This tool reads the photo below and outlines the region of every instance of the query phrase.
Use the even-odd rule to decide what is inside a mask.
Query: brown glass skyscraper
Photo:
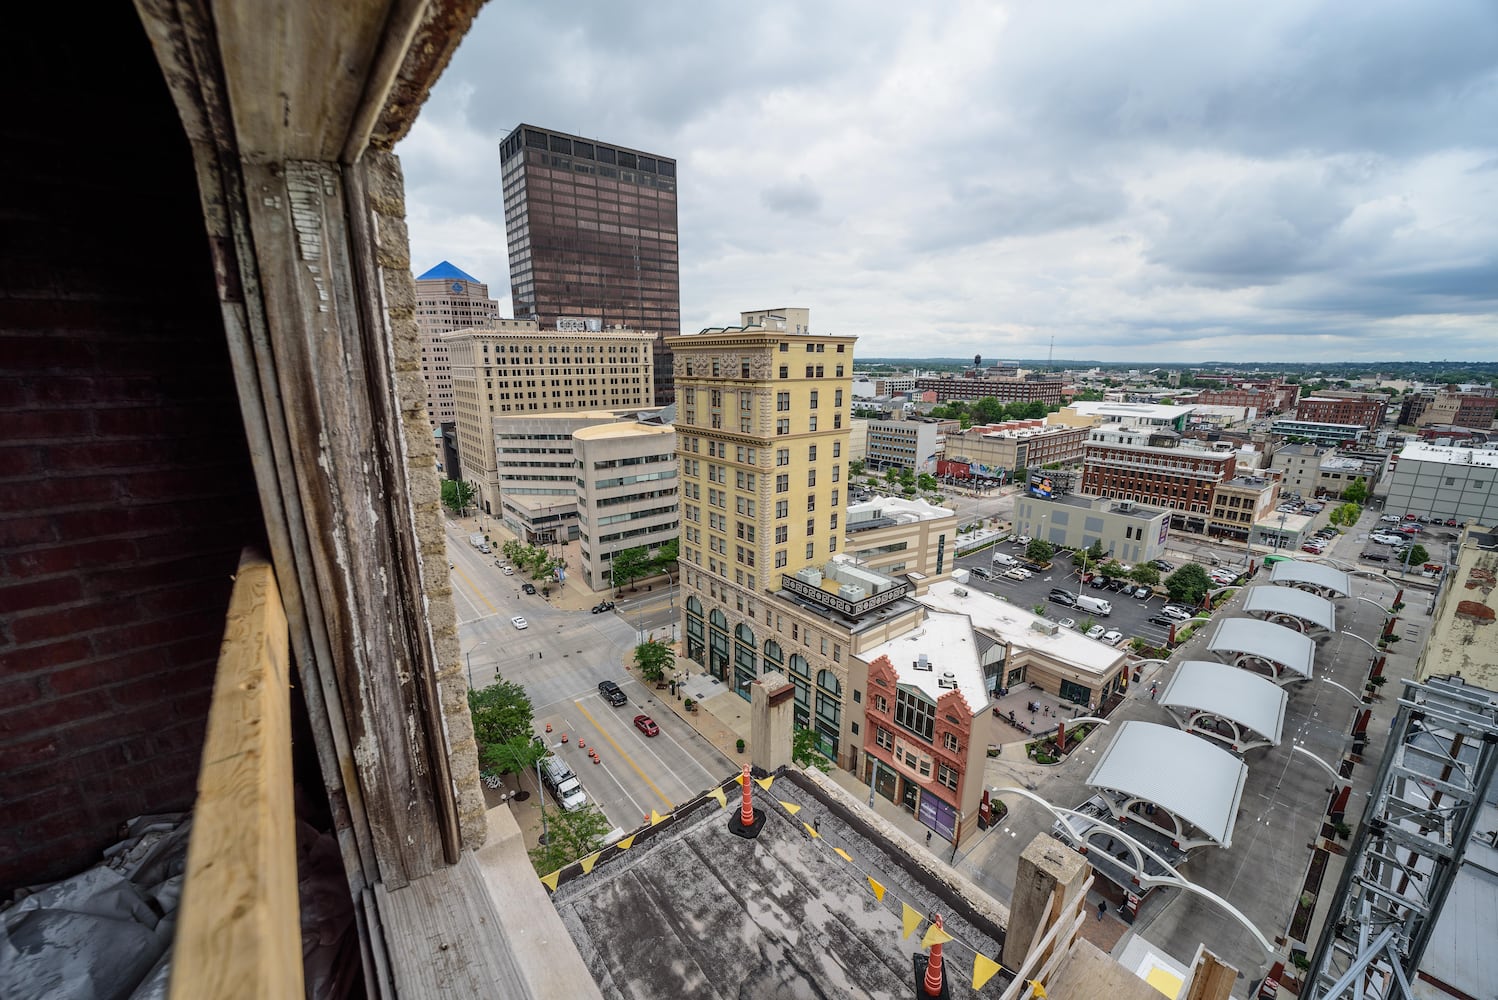
[[[558,319],[595,320],[604,328],[622,326],[656,333],[655,362],[656,403],[673,401],[672,359],[663,338],[680,334],[677,223],[676,164],[673,159],[524,124],[507,136],[501,147],[502,177],[514,314],[517,319],[534,318],[544,328],[555,328]]]

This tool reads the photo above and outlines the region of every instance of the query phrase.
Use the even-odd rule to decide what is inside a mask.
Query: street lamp
[[[467,671],[470,690],[474,689],[471,659],[472,650],[487,645],[487,641],[481,641],[475,646],[465,652],[465,656],[467,663]]]

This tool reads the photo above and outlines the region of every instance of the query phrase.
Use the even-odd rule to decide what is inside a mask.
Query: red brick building
[[[985,378],[944,376],[917,378],[916,392],[935,391],[938,401],[963,400],[974,400],[991,397],[1002,403],[1029,402],[1039,401],[1053,406],[1064,403],[1064,382],[1058,378]]]
[[[1131,501],[1170,508],[1181,513],[1172,517],[1172,526],[1190,531],[1205,531],[1217,485],[1236,475],[1236,454],[1230,451],[1217,452],[1185,448],[1149,446],[1128,441],[1092,440],[1084,448],[1081,492],[1090,495]]]
[[[1388,405],[1387,397],[1379,395],[1350,397],[1334,396],[1315,396],[1301,399],[1296,406],[1296,419],[1311,422],[1362,426],[1371,430],[1377,429],[1384,421]]]

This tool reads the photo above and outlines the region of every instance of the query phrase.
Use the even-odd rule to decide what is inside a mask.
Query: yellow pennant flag
[[[798,813],[802,807],[799,805],[794,803],[781,800],[780,803],[785,810],[792,815],[794,815]]]
[[[667,817],[661,815],[656,811],[652,809],[651,816],[651,825],[654,826],[664,821]]]
[[[581,868],[584,874],[590,873],[600,856],[600,852],[594,852],[593,854],[581,860]]]
[[[559,879],[560,870],[541,877],[540,881],[545,885],[553,892],[557,890]]]
[[[921,942],[921,947],[928,949],[935,944],[943,944],[953,940],[953,937],[942,929],[933,924],[928,929],[924,937]]]
[[[981,954],[975,954],[972,985],[974,990],[979,990],[997,973],[1003,970],[1001,964],[992,960]]]
[[[720,804],[720,808],[726,808],[727,804],[726,796],[722,788],[715,788],[708,794]]]
[[[1032,980],[1028,982],[1033,989],[1033,996],[1041,1000],[1045,1000],[1047,994],[1043,985],[1037,980]]]
[[[924,919],[924,915],[907,904],[902,902],[903,912],[902,920],[903,926],[902,938],[909,938]]]
[[[877,900],[882,901],[886,892],[886,887],[871,877],[866,878]]]
[[[819,832],[811,825],[803,822],[803,826],[811,837],[815,838],[819,838],[820,836]]]
[[[635,836],[633,834],[618,841],[616,845],[620,850],[627,850],[632,847]]]
[[[769,791],[774,781],[774,775],[770,775],[762,779],[756,779],[756,783],[765,791]]]
[[[733,781],[741,787],[742,787],[744,782],[744,777],[742,772],[734,777]]]
[[[850,854],[841,848],[834,848],[835,853],[842,857],[845,861],[852,862],[853,860]]]

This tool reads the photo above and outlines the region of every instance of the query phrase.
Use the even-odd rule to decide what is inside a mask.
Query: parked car
[[[1458,521],[1454,518],[1450,518],[1445,521],[1444,525],[1448,527],[1458,527]]]
[[[593,614],[605,613],[614,609],[616,604],[612,601],[604,601],[597,604],[591,609]]]
[[[1370,536],[1370,540],[1382,544],[1399,544],[1405,541],[1404,536],[1398,534],[1384,533],[1375,533]]]
[[[1134,588],[1132,592],[1133,596],[1137,599],[1148,599],[1153,593],[1149,587],[1141,585]]]
[[[611,680],[599,681],[598,688],[600,693],[611,705],[620,706],[627,702],[627,697],[617,683]]]
[[[523,630],[527,628],[528,624],[525,618],[520,616],[516,616],[511,619],[512,625],[517,629]]]
[[[1029,570],[1017,566],[1006,570],[1000,575],[1004,578],[1018,581],[1022,581],[1031,578],[1032,574]]]
[[[1314,542],[1309,542],[1301,546],[1302,550],[1314,554],[1321,554],[1324,550],[1325,547]]]
[[[1068,607],[1075,607],[1077,604],[1077,596],[1068,591],[1053,589],[1048,596],[1049,601]]]
[[[640,730],[646,737],[655,737],[660,731],[658,725],[647,715],[642,714],[635,717],[633,721],[636,728]]]
[[[1076,621],[1071,618],[1061,618],[1058,623],[1062,628],[1075,629],[1077,625]]]
[[[1169,628],[1178,624],[1182,620],[1161,613],[1157,613],[1148,619],[1149,623]]]
[[[1027,561],[1022,563],[1022,567],[1033,573],[1038,572],[1045,572],[1047,567],[1034,562]]]
[[[1100,576],[1094,576],[1088,584],[1092,589],[1102,589],[1106,588],[1109,582],[1108,578]]]
[[[523,592],[528,595],[534,595],[537,593],[537,589],[532,583],[527,582],[522,585]]]
[[[1379,521],[1386,523],[1399,523],[1401,520],[1400,516],[1396,514],[1385,514],[1380,517]]]
[[[1154,567],[1163,573],[1174,571],[1174,564],[1162,558],[1156,559],[1151,563]]]
[[[513,576],[513,571],[512,567],[508,566],[503,566],[501,567],[503,575],[509,576]]]
[[[1094,625],[1085,632],[1086,637],[1095,640],[1099,639],[1105,634],[1106,630],[1102,625]]]
[[[988,569],[981,566],[970,567],[970,572],[972,576],[986,580],[992,579],[992,574]]]
[[[1032,539],[1030,536],[1025,535],[1021,535],[1014,538],[1015,545],[1024,546],[1028,546]]]
[[[1159,614],[1180,621],[1186,620],[1194,616],[1194,612],[1190,609],[1180,605],[1168,604],[1160,609]]]
[[[1100,640],[1110,645],[1116,645],[1123,640],[1124,636],[1122,632],[1115,629],[1104,631],[1104,633]]]
[[[1388,562],[1390,559],[1390,554],[1386,552],[1370,551],[1366,551],[1361,554],[1362,559],[1370,561],[1383,562]]]

